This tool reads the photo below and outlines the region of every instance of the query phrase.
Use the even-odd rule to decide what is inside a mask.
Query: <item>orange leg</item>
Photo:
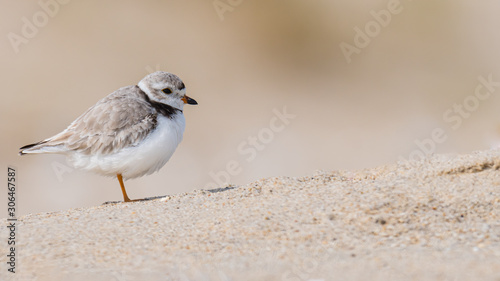
[[[130,200],[126,192],[122,177],[122,175],[121,174],[117,174],[117,177],[119,181],[123,195],[124,199],[124,202],[130,202],[134,200]]]

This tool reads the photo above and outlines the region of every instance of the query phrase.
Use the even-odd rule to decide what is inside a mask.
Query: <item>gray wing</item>
[[[106,97],[90,108],[83,114],[68,126],[68,128],[59,134],[53,137],[31,146],[26,150],[20,152],[23,153],[35,153],[45,152],[62,153],[76,150],[80,153],[87,154],[109,154],[114,152],[119,149],[137,145],[146,138],[149,133],[156,128],[157,122],[155,110],[144,100],[142,91],[136,86],[131,86],[120,89]]]

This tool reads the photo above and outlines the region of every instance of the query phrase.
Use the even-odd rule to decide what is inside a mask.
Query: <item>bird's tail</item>
[[[50,153],[60,153],[61,151],[61,144],[55,144],[55,145],[50,143],[50,139],[48,139],[32,144],[26,145],[20,148],[19,155],[31,154]]]

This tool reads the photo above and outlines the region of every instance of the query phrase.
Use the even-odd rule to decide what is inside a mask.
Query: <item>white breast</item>
[[[120,173],[126,179],[139,177],[150,174],[157,171],[166,164],[173,154],[178,145],[182,139],[185,126],[185,119],[183,114],[177,114],[173,120],[158,114],[157,127],[140,143],[136,146],[122,149],[113,154],[105,155],[72,155],[69,160],[76,167],[109,176],[114,176]]]

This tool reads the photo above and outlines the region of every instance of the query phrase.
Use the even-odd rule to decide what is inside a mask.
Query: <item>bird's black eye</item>
[[[171,94],[172,92],[173,91],[169,88],[166,88],[162,90],[163,92],[167,94]]]

